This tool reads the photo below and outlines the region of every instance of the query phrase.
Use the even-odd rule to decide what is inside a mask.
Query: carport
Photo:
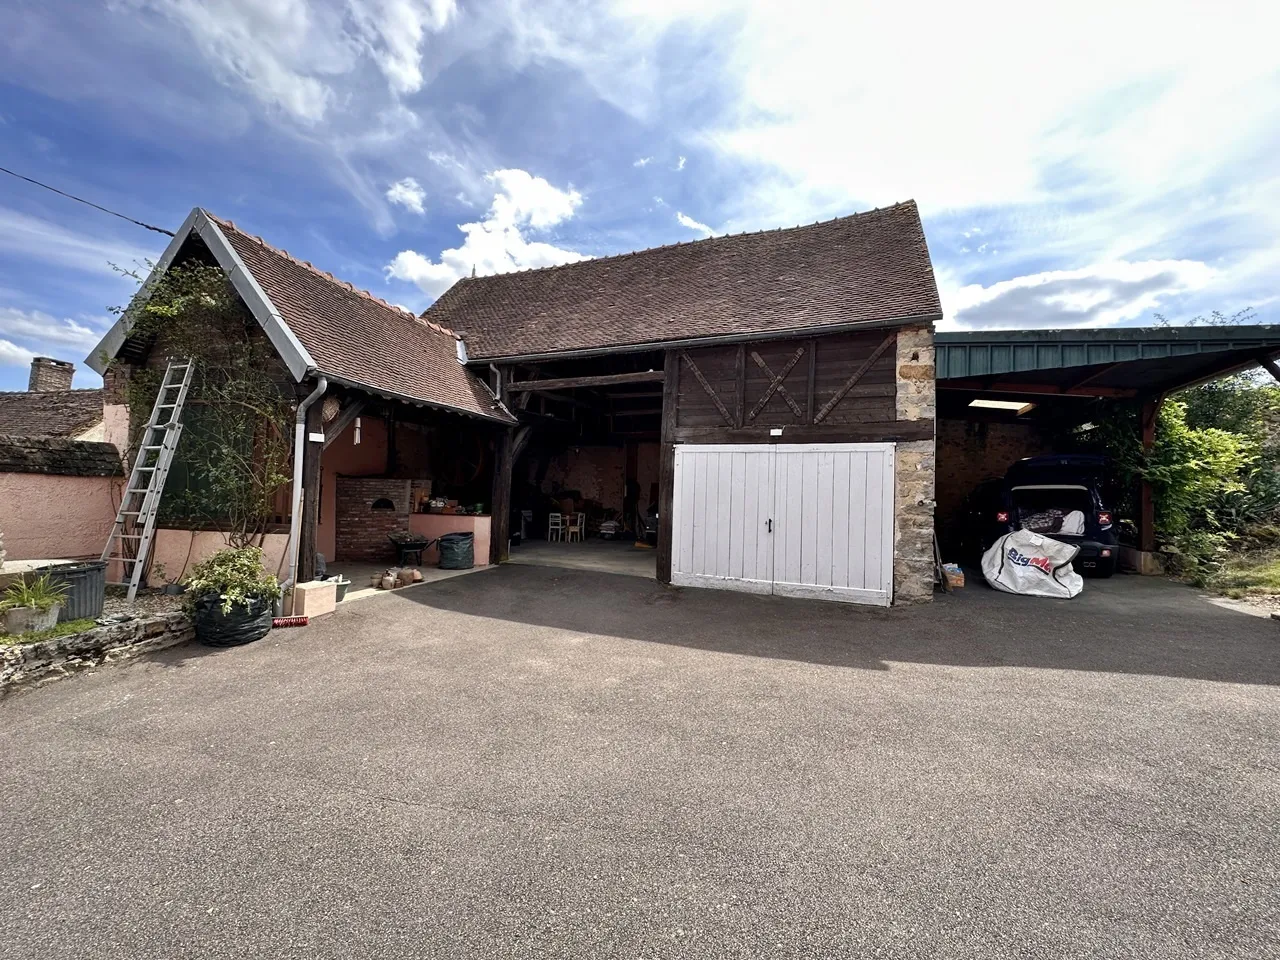
[[[943,548],[955,542],[966,496],[983,480],[1002,475],[1010,464],[1024,457],[1061,451],[1062,439],[1093,418],[1100,400],[1126,399],[1140,404],[1144,447],[1153,445],[1158,413],[1164,398],[1182,389],[1261,364],[1280,381],[1280,371],[1273,359],[1280,351],[1280,325],[958,332],[936,333],[937,417],[937,525]],[[1143,482],[1139,497],[1137,563],[1142,569],[1154,545],[1154,502],[1150,485]]]

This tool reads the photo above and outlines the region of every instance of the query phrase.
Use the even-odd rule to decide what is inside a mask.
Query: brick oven
[[[412,481],[407,479],[338,476],[336,480],[335,501],[336,561],[394,561],[395,550],[388,537],[394,530],[408,530],[412,492]]]

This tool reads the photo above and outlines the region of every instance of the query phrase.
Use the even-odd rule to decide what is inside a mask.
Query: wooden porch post
[[[510,516],[513,459],[514,427],[502,429],[496,440],[496,452],[494,469],[491,517],[490,563],[496,564],[509,560]]]
[[[672,512],[674,488],[674,438],[677,421],[678,400],[679,352],[668,350],[665,355],[665,375],[663,385],[663,399],[660,442],[660,464],[658,509],[659,523],[656,565],[656,579],[664,583],[670,583],[672,571],[672,537],[673,533]]]
[[[1150,482],[1144,477],[1140,482],[1139,498],[1140,502],[1139,549],[1145,552],[1155,551],[1154,513],[1155,509],[1153,492]],[[1163,394],[1144,402],[1141,409],[1142,442],[1144,457],[1149,456],[1154,446],[1156,425],[1163,400]]]
[[[321,469],[323,443],[311,440],[311,434],[323,432],[323,399],[314,403],[307,411],[306,428],[306,437],[303,449],[303,488],[301,524],[299,530],[299,548],[297,575],[297,582],[306,583],[316,576],[316,563],[317,531],[320,501]],[[327,557],[326,561],[330,562],[335,558]]]

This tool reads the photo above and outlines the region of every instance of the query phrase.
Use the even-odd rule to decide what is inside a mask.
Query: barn
[[[888,605],[926,601],[932,596],[935,405],[933,327],[942,312],[917,205],[906,203],[807,226],[720,237],[556,267],[459,281],[423,316],[460,336],[470,369],[488,376],[496,396],[519,422],[500,437],[494,472],[492,559],[507,559],[512,516],[538,524],[538,506],[562,492],[610,507],[627,522],[638,504],[656,500],[659,526],[655,576],[670,583]]]

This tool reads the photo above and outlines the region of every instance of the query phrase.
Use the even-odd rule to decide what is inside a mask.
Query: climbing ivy
[[[162,501],[162,518],[169,522],[190,521],[225,531],[232,546],[260,546],[276,516],[277,499],[290,479],[294,398],[274,349],[219,267],[192,260],[171,267],[148,285],[129,306],[115,311],[125,316],[131,338],[149,345],[149,363],[140,367],[112,358],[106,364],[121,385],[130,415],[130,454],[134,457],[162,380],[165,360],[191,358],[195,365],[183,417],[184,429]]]

